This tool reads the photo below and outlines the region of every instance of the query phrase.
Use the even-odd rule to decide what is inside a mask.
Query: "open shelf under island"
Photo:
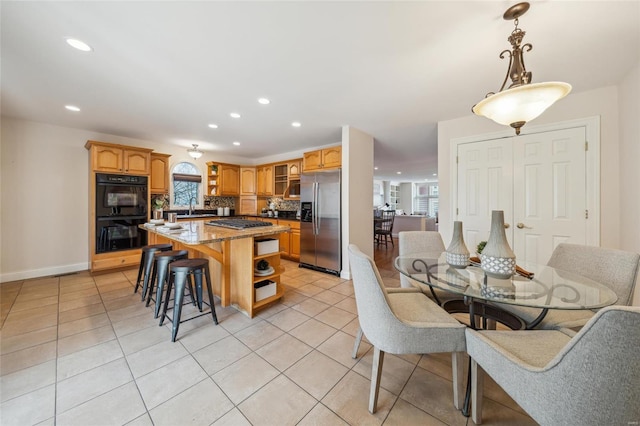
[[[279,249],[272,253],[256,254],[256,243],[271,238],[278,239],[281,233],[290,232],[290,227],[278,225],[260,227],[238,230],[208,225],[204,220],[180,221],[181,229],[170,229],[160,226],[141,225],[140,228],[148,231],[148,244],[172,243],[174,250],[189,250],[189,257],[204,257],[209,258],[210,271],[215,295],[220,297],[222,307],[231,305],[252,318],[257,310],[281,298],[285,292],[280,281],[281,270]],[[275,283],[275,294],[256,301],[255,283],[267,280]],[[254,275],[259,260],[267,260],[273,271],[270,275]]]

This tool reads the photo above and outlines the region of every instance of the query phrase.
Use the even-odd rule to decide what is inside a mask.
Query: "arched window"
[[[185,162],[181,162],[174,166],[172,175],[173,183],[173,206],[189,206],[191,198],[195,198],[197,205],[199,198],[199,190],[202,179],[199,169],[191,163]]]

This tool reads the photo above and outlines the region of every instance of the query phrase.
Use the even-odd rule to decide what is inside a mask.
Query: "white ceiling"
[[[510,47],[507,38],[514,26],[501,15],[514,2],[494,1],[350,2],[48,2],[1,1],[1,106],[3,115],[184,146],[196,143],[210,155],[221,152],[250,159],[339,142],[343,125],[351,125],[375,137],[376,178],[403,181],[431,178],[436,171],[437,122],[469,115],[471,106],[488,92],[498,90],[506,72],[507,60],[498,59],[499,52]],[[640,60],[640,1],[546,1],[535,1],[520,23],[534,49],[525,54],[525,62],[535,82],[554,80],[571,82],[574,93],[615,84]],[[89,43],[95,51],[83,54],[64,43],[68,35]],[[66,103],[82,107],[80,114],[64,110]],[[272,100],[268,107],[257,103],[258,96]],[[233,110],[242,114],[241,120],[228,117]],[[291,128],[291,121],[301,121],[302,128]],[[214,131],[206,126],[213,122],[221,126]]]

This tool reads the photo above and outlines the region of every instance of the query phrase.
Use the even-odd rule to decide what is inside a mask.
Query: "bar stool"
[[[201,258],[181,260],[173,262],[169,265],[169,277],[163,309],[159,325],[162,327],[165,317],[172,321],[172,342],[175,342],[179,326],[181,316],[184,293],[188,277],[193,276],[196,282],[197,302],[199,311],[202,312],[202,279],[204,274],[206,280],[207,290],[209,301],[208,305],[211,309],[211,313],[214,323],[218,324],[217,316],[215,310],[209,268],[209,260]],[[171,291],[175,284],[173,312],[173,318],[170,318],[167,314]],[[187,321],[210,313],[205,311],[204,313],[188,319],[184,321]]]
[[[163,294],[167,280],[167,275],[170,262],[171,263],[178,260],[183,260],[188,258],[188,250],[171,250],[169,251],[162,251],[154,253],[154,258],[151,276],[147,296],[146,306],[148,307],[152,299],[155,303],[154,318],[158,318],[163,299]],[[155,299],[152,297],[155,283],[157,282]]]
[[[144,275],[142,290],[142,300],[143,302],[147,291],[148,282],[149,280],[155,253],[159,251],[168,251],[173,249],[172,244],[158,244],[154,245],[149,245],[142,247],[140,263],[134,293],[137,293],[141,280],[142,275]]]

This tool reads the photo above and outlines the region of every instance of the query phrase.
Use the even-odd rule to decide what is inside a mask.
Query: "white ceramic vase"
[[[504,211],[492,211],[491,227],[489,238],[486,245],[481,254],[481,267],[488,276],[504,279],[509,278],[515,273],[516,263],[516,258],[507,240],[504,225]]]
[[[454,224],[452,239],[446,251],[446,260],[449,265],[455,268],[459,268],[460,269],[465,268],[469,265],[470,253],[464,241],[463,236],[462,221],[455,221]]]

